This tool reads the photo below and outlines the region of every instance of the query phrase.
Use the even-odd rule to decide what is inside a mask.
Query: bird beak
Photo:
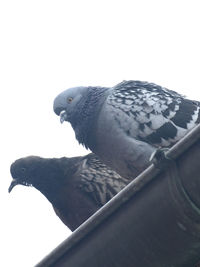
[[[62,123],[67,120],[67,112],[64,110],[61,111],[59,117],[60,115],[60,122]]]
[[[10,193],[14,187],[18,184],[18,181],[15,179],[13,179],[8,189],[9,194]]]

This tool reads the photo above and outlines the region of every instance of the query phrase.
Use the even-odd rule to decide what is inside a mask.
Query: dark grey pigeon
[[[70,122],[75,132],[77,140],[87,148],[89,148],[100,157],[103,162],[115,170],[121,175],[125,177],[131,178],[132,172],[138,170],[138,172],[142,171],[144,165],[148,166],[149,162],[149,155],[157,148],[167,148],[173,145],[195,126],[200,122],[199,102],[189,100],[177,93],[152,83],[137,81],[123,81],[123,82],[111,88],[99,87],[81,87],[71,88],[63,92],[56,97],[54,101],[54,110],[56,114],[60,116],[61,122],[66,121]]]
[[[9,188],[10,193],[14,186],[20,184],[26,186],[32,186],[39,190],[51,203],[56,213],[66,226],[67,226],[73,231],[128,184],[128,180],[121,177],[116,173],[101,162],[96,155],[92,153],[82,157],[62,158],[43,158],[35,156],[31,156],[19,159],[12,164],[10,169],[13,180]]]

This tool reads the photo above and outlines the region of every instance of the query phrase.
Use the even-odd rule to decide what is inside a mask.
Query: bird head
[[[13,179],[8,190],[10,193],[14,187],[19,184],[26,186],[33,186],[47,197],[51,201],[56,193],[60,191],[62,187],[69,183],[73,179],[70,179],[77,170],[77,166],[76,162],[78,162],[77,157],[71,158],[65,158],[67,157],[59,158],[44,158],[36,156],[30,156],[18,159],[11,165],[10,170]]]
[[[15,186],[19,184],[26,186],[30,186],[34,185],[36,178],[37,180],[36,169],[37,169],[36,164],[37,166],[41,159],[40,157],[32,156],[28,156],[30,157],[21,158],[17,160],[13,163],[12,164],[10,168],[10,171],[13,179],[8,190],[9,192],[10,193]]]
[[[49,192],[57,189],[62,180],[61,178],[65,179],[66,177],[63,176],[63,171],[61,167],[60,169],[59,159],[53,159],[43,158],[36,156],[30,156],[18,159],[11,165],[10,170],[13,179],[8,190],[10,193],[14,187],[19,184],[26,186],[33,186],[42,192],[47,191]],[[65,162],[68,163],[68,159],[66,158]]]
[[[35,186],[41,179],[42,174],[43,176],[41,169],[45,168],[41,168],[43,164],[42,163],[44,159],[39,157],[33,156],[28,156],[30,157],[21,158],[12,163],[10,167],[10,172],[12,176],[13,179],[8,190],[9,194],[12,191],[13,187],[14,187],[19,184],[26,186]]]
[[[62,123],[65,121],[70,121],[71,116],[72,116],[75,111],[77,107],[77,105],[81,100],[88,89],[88,87],[76,87],[65,90],[61,93],[55,98],[53,106],[54,111],[56,114],[56,115],[60,116],[60,122]]]

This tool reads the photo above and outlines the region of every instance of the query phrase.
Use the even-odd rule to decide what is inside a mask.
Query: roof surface
[[[168,164],[160,168],[156,167],[152,165],[128,185],[109,202],[86,221],[62,243],[39,263],[35,267],[78,267],[82,266],[93,267],[134,267],[174,267],[172,266],[190,267],[194,266],[200,259],[200,150],[200,126],[198,126],[167,152],[167,156],[172,159]]]

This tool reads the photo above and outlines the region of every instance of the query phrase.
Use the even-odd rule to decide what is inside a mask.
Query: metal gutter
[[[200,144],[200,124],[166,153],[169,158],[173,159],[171,163],[164,169],[159,169],[152,165],[148,168],[119,193],[109,202],[92,216],[84,223],[63,242],[41,261],[35,267],[77,267],[81,266],[94,267],[143,266],[151,267],[193,266],[200,257]]]

